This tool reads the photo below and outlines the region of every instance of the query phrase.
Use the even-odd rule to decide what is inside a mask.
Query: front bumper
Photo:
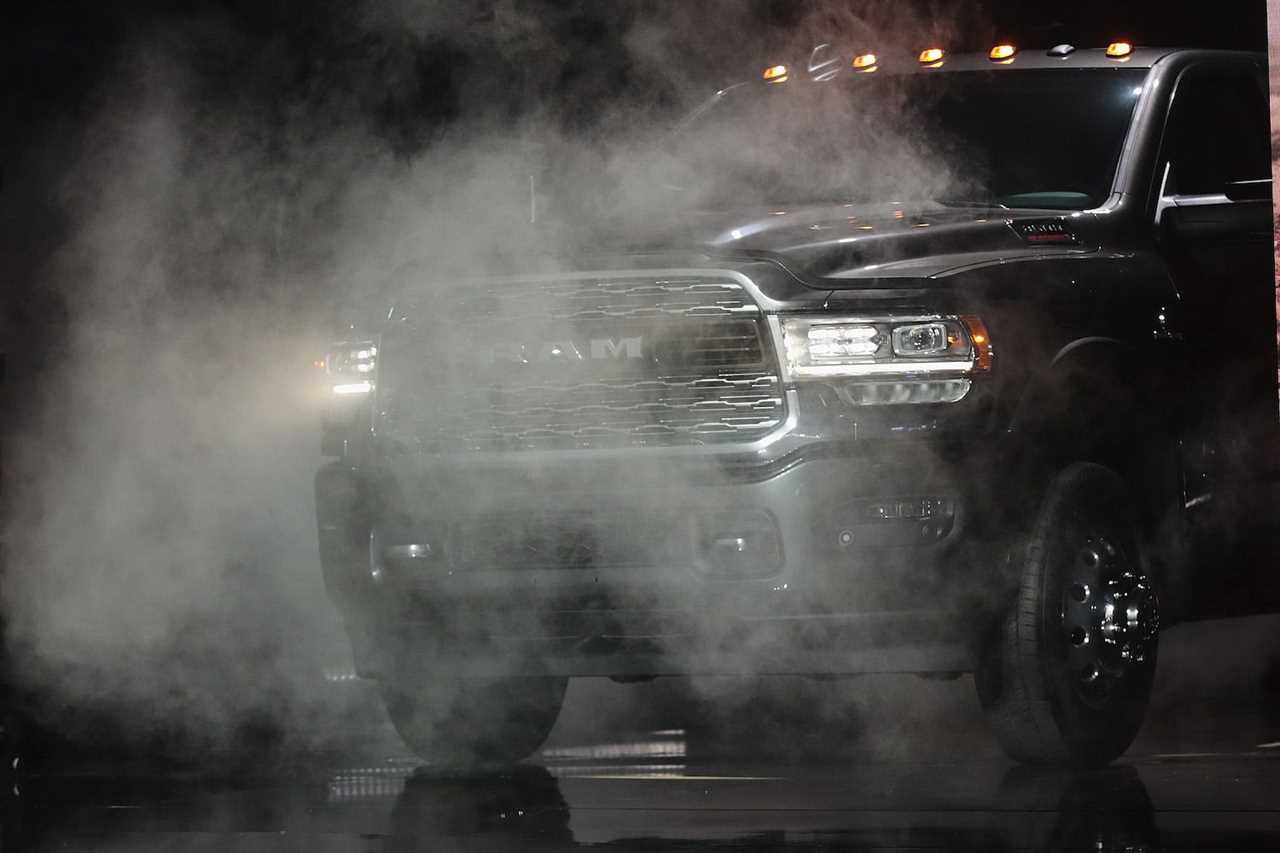
[[[316,478],[322,554],[329,590],[349,624],[360,671],[376,675],[406,656],[480,674],[537,669],[551,674],[636,676],[684,673],[766,673],[947,672],[967,670],[976,603],[992,599],[996,579],[973,556],[970,519],[976,498],[931,442],[905,439],[876,448],[821,445],[766,466],[700,467],[684,462],[612,465],[576,460],[555,466],[510,460],[498,469],[412,458],[404,464],[358,468],[335,462]]]

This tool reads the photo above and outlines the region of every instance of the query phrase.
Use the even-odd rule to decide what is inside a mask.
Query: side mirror
[[[1235,202],[1244,201],[1263,201],[1272,199],[1272,181],[1269,177],[1264,179],[1233,181],[1226,185],[1225,195],[1230,200]]]
[[[1161,225],[1168,211],[1175,208],[1226,205],[1237,202],[1269,201],[1272,197],[1272,180],[1268,178],[1228,182],[1220,195],[1209,194],[1181,195],[1176,192],[1172,174],[1172,162],[1166,162],[1162,174],[1159,196],[1156,205],[1154,221],[1156,225]]]

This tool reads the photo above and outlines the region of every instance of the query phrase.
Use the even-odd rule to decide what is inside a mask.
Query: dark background
[[[373,94],[361,107],[382,119],[387,135],[410,150],[431,135],[433,123],[449,117],[448,95],[441,79],[473,70],[498,50],[496,0],[439,0],[427,3],[434,31],[403,47],[348,28],[351,4],[329,0],[191,0],[184,2],[155,0],[129,3],[55,2],[25,5],[8,14],[0,54],[5,84],[6,153],[10,158],[55,123],[74,122],[93,93],[111,73],[120,46],[149,28],[176,24],[221,23],[245,37],[240,43],[207,43],[201,47],[211,77],[229,92],[267,84],[280,95],[303,90],[324,65],[380,51],[407,50],[415,54],[414,74],[389,81],[388,90]],[[511,77],[541,76],[553,81],[542,95],[574,97],[593,79],[602,81],[618,96],[641,70],[630,61],[620,40],[636,24],[680,26],[689,54],[705,58],[689,63],[690,85],[718,86],[784,53],[794,31],[848,14],[921,20],[949,18],[963,26],[948,39],[949,49],[982,49],[999,39],[1046,47],[1064,41],[1081,46],[1100,46],[1122,37],[1146,45],[1221,47],[1262,51],[1266,49],[1266,4],[1252,0],[1228,0],[1221,4],[1174,4],[1137,0],[1133,2],[1022,3],[981,0],[974,2],[806,2],[802,0],[719,0],[691,5],[673,0],[605,0],[569,2],[522,0],[513,4],[519,13],[541,17],[564,51],[520,58],[522,66],[505,69]],[[725,44],[723,27],[727,21],[736,33],[750,33],[752,42]]]
[[[388,3],[387,9],[422,6],[416,33],[354,27],[352,8],[378,6],[329,0],[201,0],[106,3],[77,1],[25,4],[8,12],[0,39],[0,123],[5,129],[0,149],[0,268],[9,322],[0,331],[27,328],[49,308],[26,305],[41,278],[41,265],[66,236],[56,194],[85,121],[100,105],[98,97],[114,83],[130,47],[151,32],[172,30],[187,38],[204,99],[243,104],[245,113],[267,136],[281,128],[285,106],[316,109],[340,103],[347,120],[372,126],[384,145],[406,158],[424,149],[461,113],[460,93],[477,78],[504,81],[483,95],[514,116],[533,103],[554,105],[559,121],[573,129],[591,128],[603,101],[642,96],[672,118],[697,94],[752,74],[766,62],[802,59],[807,48],[851,17],[903,21],[922,30],[922,41],[940,35],[951,50],[982,49],[1000,39],[1046,47],[1063,41],[1095,47],[1121,37],[1140,44],[1266,50],[1266,9],[1262,0],[1228,0],[1219,4],[1120,3],[922,2],[804,2],[800,0],[713,0],[691,4],[670,0],[600,0],[593,2],[446,0]],[[539,18],[553,50],[508,50],[500,11]],[[665,33],[679,67],[660,69],[635,61],[626,41],[638,28]],[[942,33],[927,33],[931,19],[952,22]],[[39,341],[25,339],[19,348],[42,347]]]

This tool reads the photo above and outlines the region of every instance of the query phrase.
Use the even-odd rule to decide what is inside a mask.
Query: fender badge
[[[1080,241],[1077,236],[1062,219],[1040,219],[1036,220],[1010,220],[1010,226],[1025,242],[1033,244],[1071,245],[1080,245]]]

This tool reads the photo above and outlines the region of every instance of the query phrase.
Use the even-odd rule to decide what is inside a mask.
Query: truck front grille
[[[760,309],[740,283],[727,276],[707,275],[672,277],[621,275],[511,283],[486,287],[447,304],[426,307],[385,336],[379,358],[378,406],[383,438],[422,452],[661,446],[751,441],[777,428],[785,418],[785,399]]]

